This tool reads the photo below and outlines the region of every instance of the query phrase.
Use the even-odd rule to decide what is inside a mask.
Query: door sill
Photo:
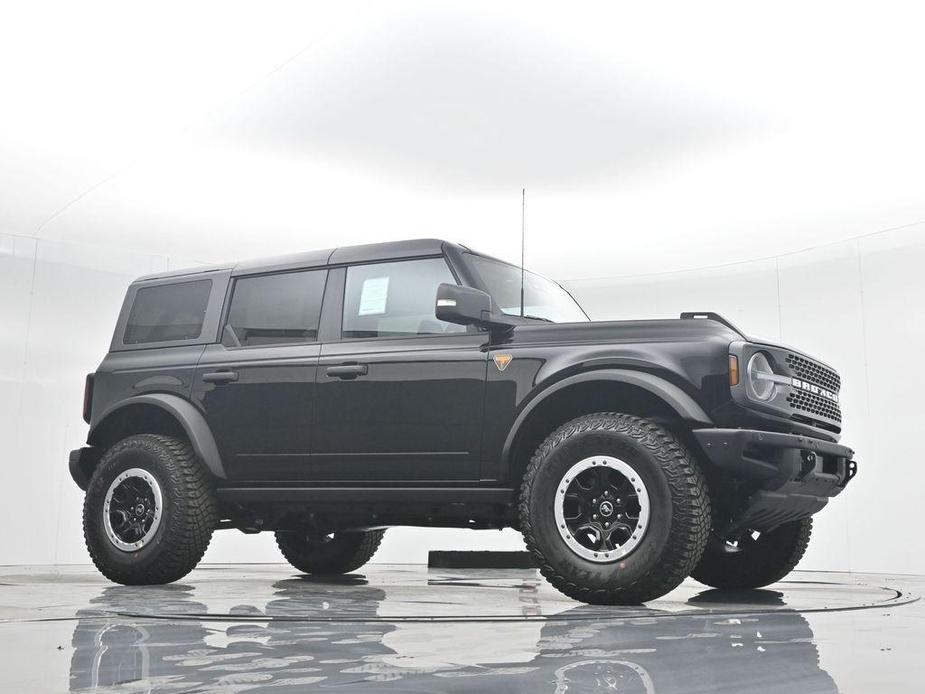
[[[240,503],[262,502],[266,503],[289,502],[362,503],[366,502],[427,503],[441,504],[452,503],[485,503],[508,504],[514,500],[514,490],[509,488],[459,487],[254,487],[223,487],[216,490],[222,500]]]

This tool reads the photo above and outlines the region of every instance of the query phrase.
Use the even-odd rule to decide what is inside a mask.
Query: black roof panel
[[[329,260],[329,264],[336,264],[366,262],[423,256],[440,255],[443,251],[444,241],[436,239],[417,239],[403,241],[342,247],[334,250]]]
[[[416,239],[363,245],[347,246],[333,249],[310,251],[273,257],[245,260],[235,264],[228,264],[205,266],[152,274],[141,277],[137,281],[143,281],[193,275],[205,272],[233,269],[232,275],[252,274],[302,268],[321,267],[328,265],[369,262],[437,255],[441,255],[447,242],[437,239]]]
[[[233,275],[250,274],[273,271],[302,268],[321,267],[327,265],[330,257],[335,252],[331,249],[326,250],[310,251],[279,256],[241,261],[234,266]]]

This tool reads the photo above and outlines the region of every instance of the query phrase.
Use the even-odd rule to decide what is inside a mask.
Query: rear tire
[[[92,561],[104,576],[115,582],[127,585],[165,584],[178,580],[190,572],[199,562],[206,550],[217,522],[217,509],[209,479],[188,442],[162,435],[143,434],[131,436],[115,444],[105,452],[93,473],[86,493],[83,511],[83,527],[86,545]]]
[[[552,433],[536,451],[524,475],[519,504],[520,521],[526,545],[537,559],[541,572],[554,587],[571,598],[591,604],[637,604],[660,597],[677,587],[697,564],[706,544],[710,526],[710,503],[704,476],[688,449],[666,429],[645,419],[625,414],[599,413],[575,418]],[[561,494],[564,500],[574,496],[572,511],[557,504]],[[590,534],[581,532],[586,526],[594,526]],[[596,491],[608,491],[606,499]]]
[[[782,579],[794,569],[805,553],[812,531],[812,517],[783,524],[768,532],[761,533],[754,540],[749,534],[739,541],[737,548],[717,542],[709,546],[691,576],[698,581],[714,588],[749,589],[764,587]]]
[[[311,536],[304,533],[285,531],[276,531],[276,541],[285,559],[296,569],[307,574],[343,574],[355,571],[368,562],[378,549],[384,534],[384,530],[373,530],[364,532],[336,532],[330,535],[318,536]]]

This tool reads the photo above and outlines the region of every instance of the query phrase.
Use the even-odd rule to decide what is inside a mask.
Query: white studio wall
[[[883,530],[916,527],[918,507],[915,496],[925,483],[912,433],[917,431],[917,395],[925,385],[925,376],[905,350],[925,340],[925,275],[925,223],[791,254],[702,270],[627,277],[562,280],[596,320],[675,317],[683,310],[717,310],[749,334],[782,340],[832,364],[842,374],[846,442],[857,450],[861,465],[858,480],[817,519],[817,536],[802,566],[809,569],[925,573],[925,557],[914,551],[897,552],[895,542],[882,542]],[[87,563],[80,527],[82,496],[67,474],[67,452],[83,443],[87,428],[80,418],[83,377],[103,359],[126,286],[137,275],[195,264],[193,260],[21,236],[0,235],[0,290],[3,331],[0,340],[0,438],[5,442],[0,477],[0,564]],[[425,562],[429,549],[521,549],[522,543],[516,532],[421,529],[390,530],[376,562]],[[228,530],[215,535],[206,562],[260,562],[281,560],[270,535],[248,536]],[[564,264],[580,264],[581,253],[563,250]]]
[[[590,4],[569,13],[552,3],[315,3],[275,0],[256,13],[248,2],[164,3],[157,12],[123,3],[64,3],[40,1],[13,6],[0,24],[0,386],[0,563],[86,562],[80,527],[81,495],[66,474],[66,453],[85,439],[80,413],[83,378],[104,356],[127,283],[140,274],[197,263],[422,236],[444,237],[509,260],[520,257],[520,188],[527,187],[527,265],[568,285],[595,319],[671,317],[683,310],[717,310],[752,333],[785,340],[833,364],[845,377],[846,442],[856,447],[862,464],[859,481],[822,516],[806,564],[813,568],[925,571],[921,553],[890,554],[872,518],[909,528],[922,477],[909,431],[916,431],[914,399],[925,378],[915,366],[892,367],[901,346],[921,344],[925,225],[866,235],[925,218],[921,165],[925,158],[925,98],[917,88],[925,47],[920,39],[921,13],[904,3],[880,2],[876,14],[863,5],[786,3],[773,13],[748,3]],[[423,561],[429,548],[520,548],[517,533],[401,529],[390,532],[377,561]],[[278,561],[271,537],[217,533],[207,561]]]
[[[82,498],[67,475],[60,475],[69,448],[84,444],[87,428],[80,417],[82,378],[95,368],[106,351],[126,287],[138,275],[195,263],[189,260],[177,260],[85,244],[0,234],[0,318],[4,327],[0,348],[0,438],[5,442],[0,471],[0,522],[3,526],[0,563],[75,563],[89,560],[82,546],[80,515]]]
[[[920,36],[923,8],[884,0],[873,13],[865,4],[784,2],[771,14],[761,4],[721,2],[639,4],[589,3],[565,12],[558,3],[313,2],[273,0],[260,9],[239,1],[160,4],[159,11],[126,3],[60,3],[37,0],[13,5],[0,24],[0,232],[208,260],[413,236],[465,239],[481,250],[518,257],[519,189],[527,187],[528,257],[536,270],[565,277],[598,277],[701,267],[790,251],[925,219],[921,164],[925,159],[925,96],[917,88],[925,52]],[[562,240],[596,252],[562,254]]]

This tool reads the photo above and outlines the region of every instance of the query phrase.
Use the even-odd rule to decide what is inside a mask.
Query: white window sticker
[[[388,293],[389,277],[368,278],[363,281],[358,313],[359,316],[376,315],[380,315],[386,312]]]

